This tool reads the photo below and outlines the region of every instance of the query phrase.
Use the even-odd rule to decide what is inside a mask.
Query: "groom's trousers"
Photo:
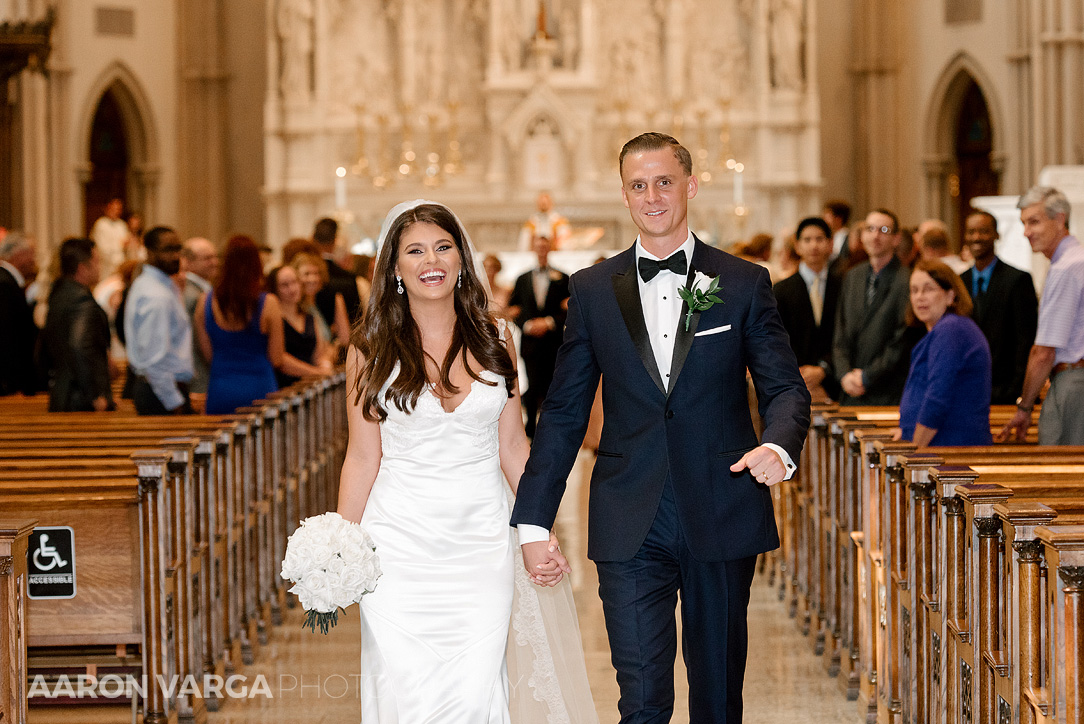
[[[603,605],[611,653],[620,689],[621,724],[669,723],[674,705],[674,667],[677,643],[675,611],[680,590],[683,654],[688,673],[690,724],[740,724],[742,717],[742,690],[748,646],[747,613],[751,583],[755,572],[756,556],[722,562],[700,562],[691,555],[680,525],[671,483],[668,477],[653,525],[634,559],[622,562],[597,562],[600,597]]]

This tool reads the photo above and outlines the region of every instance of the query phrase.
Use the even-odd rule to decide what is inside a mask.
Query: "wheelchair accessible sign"
[[[74,542],[74,535],[72,527],[39,527],[34,529],[29,538],[27,555],[28,571],[28,587],[27,596],[31,599],[72,599],[76,594]]]

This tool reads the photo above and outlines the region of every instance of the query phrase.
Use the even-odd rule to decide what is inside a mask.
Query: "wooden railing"
[[[147,676],[143,722],[198,721],[221,704],[217,699],[165,692],[156,678],[222,676],[255,659],[287,605],[286,585],[277,574],[288,536],[302,519],[333,507],[346,440],[345,377],[341,374],[302,382],[231,416],[137,417],[130,413],[47,413],[40,398],[0,400],[0,506],[5,516],[35,518],[41,526],[72,526],[78,562],[76,598],[28,601],[25,614],[26,674],[51,676],[85,656],[100,676],[110,672]]]

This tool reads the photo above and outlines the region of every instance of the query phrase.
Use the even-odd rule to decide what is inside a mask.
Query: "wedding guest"
[[[926,260],[935,260],[947,264],[957,275],[962,273],[970,266],[957,254],[952,253],[950,243],[947,225],[938,219],[929,219],[924,221],[919,225],[917,234],[921,245],[919,252],[921,257]]]
[[[102,273],[106,276],[110,275],[126,258],[131,242],[131,230],[128,224],[122,217],[124,209],[124,202],[119,198],[113,198],[106,204],[103,215],[96,220],[89,235],[95,242],[102,257]]]
[[[186,311],[190,320],[194,320],[195,314],[200,298],[211,292],[218,273],[219,261],[218,253],[212,242],[205,238],[195,237],[185,241],[182,251],[182,259],[185,264],[184,277],[185,283],[183,292]],[[190,386],[191,392],[206,394],[209,377],[209,365],[195,336],[194,337],[193,356],[194,376]]]
[[[936,260],[922,259],[916,263],[909,282],[908,324],[925,326],[927,333],[912,351],[910,369],[900,404],[900,423],[901,437],[921,447],[939,446],[991,445],[990,424],[991,357],[989,346],[977,324],[968,316],[972,310],[972,302],[962,281],[948,265]]]
[[[170,228],[159,226],[149,230],[143,237],[148,257],[140,273],[133,282],[124,304],[123,321],[125,341],[132,380],[131,395],[139,415],[192,414],[189,385],[193,375],[192,348],[192,326],[185,311],[182,299],[171,275],[179,274],[182,245],[177,233]]]
[[[818,217],[808,217],[798,224],[796,252],[801,259],[796,273],[773,286],[781,318],[798,361],[801,374],[814,400],[823,402],[838,397],[839,388],[832,371],[832,342],[836,309],[842,280],[828,272],[832,241],[828,224]]]
[[[499,258],[493,254],[487,254],[483,261],[483,265],[489,284],[491,295],[491,311],[505,317],[511,296],[512,290],[498,282],[498,276],[504,267]]]
[[[146,260],[146,251],[142,243],[142,237],[145,231],[143,217],[138,212],[132,211],[127,216],[126,220],[129,230],[129,239],[125,254],[127,260],[134,260],[140,263]]]
[[[960,276],[972,297],[974,308],[972,315],[989,342],[992,359],[992,404],[1013,404],[1023,386],[1029,353],[1036,334],[1038,303],[1031,275],[1007,264],[995,255],[995,245],[998,235],[996,218],[986,212],[974,212],[967,217],[965,224],[965,241],[974,259],[974,266]]]
[[[546,396],[554,371],[558,349],[561,344],[569,294],[569,276],[548,266],[548,257],[553,247],[550,239],[539,236],[534,238],[533,247],[537,260],[537,267],[517,278],[509,301],[508,314],[522,330],[521,354],[526,368],[528,386],[522,397],[527,418],[525,427],[528,437],[533,437],[537,415]]]
[[[194,325],[203,353],[210,363],[210,370],[205,411],[209,414],[232,414],[237,408],[246,406],[278,389],[274,371],[282,364],[284,349],[282,315],[277,297],[264,293],[262,266],[257,245],[250,237],[239,235],[231,238],[227,243],[220,280],[211,293],[202,296],[196,309]]]
[[[290,264],[297,272],[302,288],[305,304],[312,308],[316,317],[317,324],[321,326],[323,334],[338,347],[350,338],[350,322],[345,301],[342,294],[335,294],[333,300],[333,316],[325,318],[323,310],[316,301],[329,283],[325,264],[320,258],[309,254],[301,253],[294,257]]]
[[[90,238],[72,238],[63,242],[59,250],[60,277],[50,290],[47,317],[42,333],[39,362],[49,373],[49,411],[102,411],[114,409],[110,375],[109,352],[111,336],[107,314],[96,302],[91,292],[100,277],[101,259],[95,243]]]
[[[319,259],[320,257],[320,247],[311,238],[295,237],[288,240],[283,246],[281,251],[282,259],[282,264],[287,265],[291,264],[294,258],[300,254],[308,254]]]
[[[869,258],[861,241],[866,224],[864,218],[858,222],[852,225],[847,234],[845,241],[845,253],[840,253],[830,264],[829,270],[831,274],[844,278],[848,271]]]
[[[842,256],[845,264],[850,252],[848,225],[850,221],[851,207],[846,201],[839,199],[827,201],[824,206],[822,217],[829,227],[831,237],[833,244],[832,252],[830,258],[830,264]]]
[[[0,337],[5,347],[4,353],[0,355],[0,396],[19,394],[32,395],[40,389],[39,373],[34,363],[34,352],[38,335],[38,329],[34,321],[33,312],[26,295],[27,288],[38,275],[35,240],[17,231],[8,231],[0,243]]]
[[[276,378],[280,389],[296,383],[302,376],[321,375],[331,372],[330,345],[317,326],[315,316],[310,306],[304,304],[301,284],[296,271],[293,267],[284,265],[276,268],[268,275],[267,284],[268,290],[278,298],[282,313],[284,337],[284,353],[282,363],[276,370]]]
[[[320,254],[324,264],[326,281],[316,298],[316,305],[330,323],[337,313],[338,297],[342,298],[347,315],[346,334],[338,337],[343,344],[349,337],[349,327],[361,312],[361,302],[354,274],[340,266],[335,257],[338,225],[334,219],[323,218],[316,223],[313,233],[313,241],[319,246]]]
[[[1017,412],[999,434],[999,441],[1012,437],[1024,441],[1031,422],[1031,413],[1043,385],[1049,378],[1050,388],[1043,403],[1038,425],[1038,436],[1040,445],[1084,445],[1084,245],[1069,233],[1070,204],[1064,193],[1053,188],[1037,186],[1025,193],[1018,202],[1025,235],[1034,251],[1045,255],[1051,263],[1044,285],[1039,311],[1036,337],[1030,352],[1021,395],[1017,400]]]
[[[904,322],[908,301],[908,273],[896,256],[900,235],[898,219],[892,212],[878,208],[867,215],[861,241],[869,259],[852,268],[844,278],[837,309],[833,345],[833,368],[842,388],[841,403],[847,405],[898,405],[907,371],[908,360],[915,336]]]

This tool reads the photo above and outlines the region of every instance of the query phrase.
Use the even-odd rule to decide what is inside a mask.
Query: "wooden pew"
[[[38,521],[31,519],[0,520],[0,614],[0,673],[0,722],[11,722],[21,724],[26,721],[25,615],[25,601],[27,570],[27,538]]]
[[[0,415],[0,490],[10,484],[30,485],[84,473],[69,486],[69,492],[87,493],[117,470],[119,458],[131,453],[131,445],[160,443],[168,451],[157,514],[172,537],[165,536],[175,598],[170,622],[175,636],[171,643],[159,643],[167,658],[161,667],[220,673],[240,657],[251,661],[253,639],[268,637],[268,622],[277,622],[286,593],[276,572],[288,536],[302,516],[322,512],[332,505],[346,439],[344,374],[315,382],[302,382],[231,418],[136,418],[115,414],[39,413],[22,404],[17,415]],[[147,703],[149,720],[184,707],[184,702]],[[231,629],[231,608],[238,626]],[[93,433],[86,433],[86,423],[93,423]],[[181,433],[177,440],[162,436]],[[182,710],[185,719],[196,714]],[[12,445],[24,448],[11,453]]]
[[[1035,529],[1041,525],[1084,522],[1084,465],[1032,465],[1028,466],[941,466],[930,472],[935,486],[953,489],[962,511],[953,514],[952,533],[964,545],[944,548],[943,613],[937,630],[944,643],[944,659],[933,663],[941,673],[942,687],[932,687],[926,699],[935,710],[958,714],[959,720],[993,721],[1007,713],[1015,720],[1026,701],[1051,721],[1080,721],[1066,716],[1065,700],[1059,710],[1050,683],[1056,681],[1060,670],[1081,670],[1080,648],[1048,638],[1045,650],[1034,643],[1042,639],[1043,619],[1034,606],[1034,593],[1026,582],[1033,577],[1029,567],[1037,565]],[[1065,619],[1064,598],[1051,614],[1054,619]],[[1080,682],[1069,682],[1069,690],[1079,690]],[[1051,616],[1045,617],[1048,634]]]

